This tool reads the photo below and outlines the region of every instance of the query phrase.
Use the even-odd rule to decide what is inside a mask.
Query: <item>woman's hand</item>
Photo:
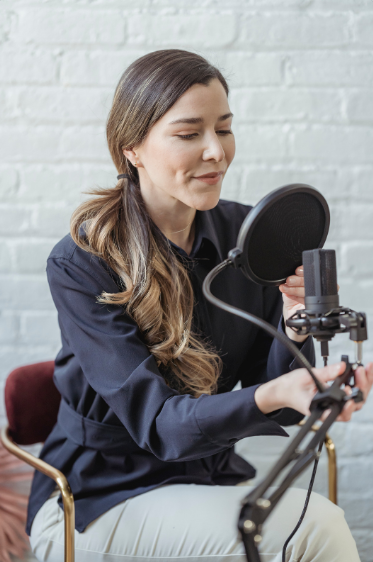
[[[306,369],[302,368],[293,371],[266,383],[258,387],[255,393],[255,400],[258,407],[262,412],[266,414],[284,407],[289,407],[294,409],[305,415],[311,414],[309,408],[312,400],[317,391],[316,387],[311,377]],[[369,393],[373,383],[373,363],[369,363],[367,366],[358,368],[356,372],[356,384],[363,392],[365,401]],[[339,375],[343,373],[346,367],[344,362],[339,363],[318,369],[312,370],[321,382],[326,383],[335,379]],[[357,404],[352,400],[347,402],[336,421],[349,421],[353,412],[362,408],[363,402]],[[351,390],[350,387],[346,386],[345,391],[350,394]]]
[[[286,326],[286,320],[292,316],[297,310],[305,308],[305,298],[304,275],[303,264],[295,270],[295,275],[292,275],[287,278],[285,284],[281,284],[279,287],[283,297],[283,314],[286,334],[292,341],[302,342],[309,336],[299,336],[290,328]],[[338,289],[339,291],[339,285],[337,285]]]
[[[295,271],[295,275],[289,276],[286,280],[285,284],[281,284],[279,287],[283,297],[283,315],[285,326],[286,335],[294,341],[302,342],[309,336],[299,336],[290,328],[286,326],[286,320],[292,316],[298,309],[304,309],[305,296],[304,279],[304,273],[303,266],[299,266]]]

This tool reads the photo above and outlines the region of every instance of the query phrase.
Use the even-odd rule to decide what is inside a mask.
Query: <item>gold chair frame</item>
[[[328,460],[328,484],[329,500],[337,506],[337,467],[336,450],[335,445],[333,441],[328,433],[326,433],[324,440],[325,447],[327,452]],[[315,432],[320,428],[315,423],[312,427],[312,431]],[[304,419],[297,425],[301,426],[305,424]]]
[[[3,445],[9,452],[54,480],[58,487],[61,493],[64,510],[64,562],[74,562],[75,558],[74,540],[75,522],[75,512],[74,499],[68,482],[63,473],[42,460],[25,451],[15,443],[9,433],[8,426],[1,430],[1,440]],[[324,441],[328,457],[328,470],[329,500],[337,505],[337,472],[336,451],[334,443],[328,434],[326,434]],[[318,426],[314,425],[311,431],[317,432]],[[303,425],[304,421],[298,424]]]
[[[73,495],[66,477],[58,470],[42,460],[25,451],[16,444],[9,433],[9,427],[7,426],[1,430],[1,440],[3,445],[9,452],[39,471],[43,473],[54,480],[58,487],[61,493],[64,510],[64,562],[74,562],[75,558],[74,538],[75,522],[75,508]]]

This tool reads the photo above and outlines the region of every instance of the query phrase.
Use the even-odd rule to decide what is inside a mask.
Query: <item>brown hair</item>
[[[194,299],[192,287],[187,271],[181,262],[174,254],[168,241],[150,218],[141,195],[137,170],[124,155],[123,150],[141,145],[150,129],[193,84],[208,85],[212,79],[218,78],[228,95],[228,86],[220,71],[199,55],[181,50],[172,49],[157,51],[143,56],[130,65],[122,76],[116,89],[107,124],[107,137],[109,149],[116,168],[120,174],[127,173],[131,179],[121,179],[114,188],[91,191],[96,197],[80,205],[73,215],[71,225],[71,233],[75,242],[85,250],[103,258],[120,277],[122,286],[118,293],[103,293],[98,300],[103,303],[125,305],[126,311],[135,321],[149,350],[154,356],[161,371],[168,384],[182,393],[197,395],[215,393],[221,368],[221,361],[217,353],[204,341],[191,331]],[[79,236],[79,230],[84,222],[85,236]]]

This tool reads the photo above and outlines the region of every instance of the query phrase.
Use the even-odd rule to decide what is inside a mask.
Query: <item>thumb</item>
[[[325,383],[335,379],[344,372],[346,368],[346,365],[344,361],[337,363],[321,368],[314,368],[313,371],[319,380]]]

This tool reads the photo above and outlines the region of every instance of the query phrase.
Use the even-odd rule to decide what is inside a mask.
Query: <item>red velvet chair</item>
[[[45,441],[56,422],[61,397],[53,382],[54,362],[50,361],[26,366],[18,368],[11,372],[7,379],[5,387],[5,403],[8,420],[8,426],[2,429],[1,436],[2,444],[8,451],[54,480],[60,489],[64,506],[65,544],[65,562],[74,562],[74,540],[75,518],[74,499],[66,477],[58,470],[19,447],[19,445],[29,445]]]

